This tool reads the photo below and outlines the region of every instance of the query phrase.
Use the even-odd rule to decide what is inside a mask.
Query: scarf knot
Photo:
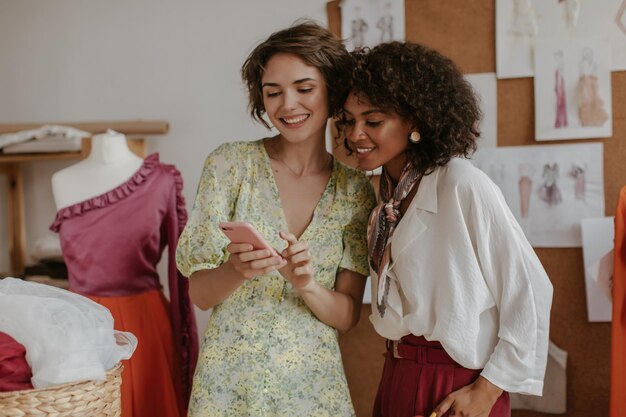
[[[394,226],[399,222],[400,216],[399,208],[400,204],[400,201],[396,201],[392,198],[391,200],[384,205],[384,209],[386,217],[386,222]]]

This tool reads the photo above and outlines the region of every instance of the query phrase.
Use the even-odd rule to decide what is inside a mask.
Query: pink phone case
[[[263,249],[267,249],[271,250],[273,255],[277,253],[275,251],[272,247],[250,223],[244,222],[223,222],[218,225],[222,231],[229,239],[232,243],[247,243],[251,244],[255,250]]]

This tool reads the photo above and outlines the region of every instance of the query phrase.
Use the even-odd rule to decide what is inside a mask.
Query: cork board
[[[568,353],[567,417],[582,417],[608,415],[610,379],[610,323],[588,323],[587,317],[582,248],[554,249],[543,248],[536,251],[554,286],[554,296],[551,317],[551,340]],[[405,0],[407,40],[420,43],[436,49],[456,62],[464,73],[495,72],[495,0]],[[534,142],[534,98],[532,78],[498,80],[498,146],[509,146],[599,142],[604,143],[604,171],[606,216],[614,215],[620,188],[626,184],[626,72],[612,72],[613,137],[604,139],[567,141]],[[382,369],[381,351],[384,345],[368,323],[367,314],[364,314],[357,330],[340,337],[341,346],[344,353],[346,371],[358,416],[370,416],[373,399],[366,396],[374,395]],[[330,30],[339,35],[341,22],[338,0],[327,3]],[[538,417],[551,415],[530,411],[515,410],[513,417]],[[362,346],[379,346],[379,350],[363,351]]]

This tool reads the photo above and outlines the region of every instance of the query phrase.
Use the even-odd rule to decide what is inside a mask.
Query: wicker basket
[[[69,383],[46,388],[6,392],[0,392],[0,416],[6,417],[121,417],[121,406],[120,395],[122,364],[118,363],[115,367],[108,371],[106,381],[86,381]]]

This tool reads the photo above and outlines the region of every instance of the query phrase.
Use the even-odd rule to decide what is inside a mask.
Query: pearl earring
[[[409,137],[409,141],[414,144],[418,143],[421,139],[421,136],[419,132],[418,131],[414,131],[410,133]]]

